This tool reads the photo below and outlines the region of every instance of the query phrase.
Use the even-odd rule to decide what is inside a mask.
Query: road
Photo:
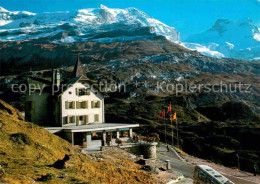
[[[157,148],[157,157],[162,160],[170,160],[171,164],[171,168],[174,170],[181,172],[184,176],[189,178],[193,178],[193,175],[195,166],[192,164],[185,161],[180,160],[176,153],[171,150],[168,152],[165,146],[163,145]],[[223,175],[227,178],[229,179],[236,184],[256,184],[258,183],[254,182],[244,179],[229,175],[221,173]]]

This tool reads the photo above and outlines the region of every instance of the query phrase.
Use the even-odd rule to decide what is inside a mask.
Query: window
[[[74,105],[74,102],[69,102],[69,109],[73,109]]]
[[[63,125],[69,124],[68,123],[68,117],[63,117]]]
[[[83,116],[79,116],[79,121],[83,121]]]
[[[67,116],[67,123],[75,123],[75,116]]]
[[[69,90],[69,94],[72,94],[71,90],[70,92]]]
[[[76,88],[76,95],[80,96],[89,95],[90,95],[90,89],[84,88]]]
[[[88,115],[84,115],[86,116],[83,116],[83,124],[85,125],[89,123],[88,119]]]
[[[100,115],[96,114],[94,116],[94,122],[99,122],[99,116]]]
[[[88,101],[77,101],[76,103],[77,109],[87,109],[88,107]]]
[[[76,120],[76,124],[77,126],[81,125],[85,125],[89,123],[88,120],[88,115],[81,115],[83,116],[79,116],[75,117],[78,118]]]
[[[91,108],[100,108],[100,101],[91,101]]]
[[[65,109],[75,109],[75,101],[66,101],[65,104]]]

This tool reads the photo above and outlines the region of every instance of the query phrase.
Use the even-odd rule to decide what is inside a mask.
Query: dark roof
[[[78,55],[77,62],[75,64],[73,72],[71,77],[74,78],[79,77],[85,74],[85,71],[79,58],[79,57]]]
[[[44,79],[37,77],[33,77],[31,76],[26,79],[27,85],[29,85],[31,91],[32,89],[35,90],[41,90],[41,89],[46,92],[49,91],[51,91],[51,81],[47,80],[48,79]]]
[[[44,85],[44,86],[48,85],[47,86],[51,85],[51,81],[41,78],[37,77],[33,77],[31,76],[27,78],[27,81],[29,85],[37,87],[40,87]]]

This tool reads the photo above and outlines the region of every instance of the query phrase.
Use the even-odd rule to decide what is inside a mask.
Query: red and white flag
[[[170,102],[167,112],[167,114],[171,112],[171,104]]]

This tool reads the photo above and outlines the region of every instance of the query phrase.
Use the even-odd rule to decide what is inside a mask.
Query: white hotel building
[[[95,146],[98,140],[102,146],[106,145],[108,134],[112,139],[112,140],[120,137],[120,132],[124,131],[128,131],[128,137],[132,137],[132,128],[140,126],[137,124],[129,124],[105,123],[104,97],[96,88],[90,88],[91,84],[88,78],[84,76],[85,71],[78,59],[75,65],[74,70],[70,79],[62,81],[59,70],[53,70],[51,80],[47,80],[42,78],[32,77],[28,77],[27,82],[27,86],[35,86],[35,92],[26,94],[26,105],[25,116],[26,120],[43,126],[51,132],[57,134],[71,142],[73,144],[81,144],[86,141],[89,148],[90,146],[91,148],[93,136],[95,139]],[[53,93],[53,85],[57,92]]]

